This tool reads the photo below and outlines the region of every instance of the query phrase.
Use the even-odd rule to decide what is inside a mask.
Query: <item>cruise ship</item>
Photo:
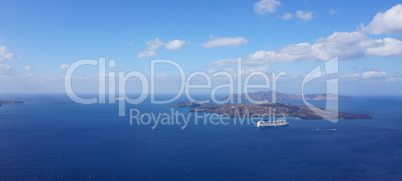
[[[288,123],[285,119],[279,119],[275,121],[269,121],[263,120],[265,121],[260,121],[257,123],[257,127],[274,127],[285,126],[289,125],[289,121]]]

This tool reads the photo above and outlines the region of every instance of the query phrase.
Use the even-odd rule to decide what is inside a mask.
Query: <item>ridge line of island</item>
[[[354,98],[349,96],[339,95],[334,94],[330,93],[312,94],[304,94],[306,95],[298,94],[289,94],[283,93],[276,91],[259,91],[257,92],[246,93],[240,94],[230,94],[227,96],[221,99],[222,100],[246,100],[251,99],[255,101],[271,101],[274,99],[273,96],[275,93],[275,100],[328,100],[353,100]]]
[[[189,110],[189,112],[205,112],[216,113],[220,115],[226,115],[232,118],[239,117],[246,117],[251,118],[251,115],[255,114],[260,115],[269,115],[269,117],[273,117],[282,115],[286,117],[293,117],[303,119],[317,120],[322,119],[373,119],[372,117],[366,114],[358,114],[342,112],[338,112],[333,110],[326,110],[322,108],[311,107],[304,105],[293,105],[288,103],[278,102],[275,103],[271,102],[265,102],[237,104],[229,104],[215,105],[201,102],[193,101],[184,101],[168,107],[181,107],[194,108]],[[275,109],[274,113],[271,111]]]

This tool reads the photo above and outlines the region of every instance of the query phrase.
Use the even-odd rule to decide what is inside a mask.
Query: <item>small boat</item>
[[[285,126],[289,125],[289,121],[288,123],[285,119],[279,119],[275,121],[269,121],[263,120],[265,121],[260,121],[257,123],[257,127],[274,127]]]

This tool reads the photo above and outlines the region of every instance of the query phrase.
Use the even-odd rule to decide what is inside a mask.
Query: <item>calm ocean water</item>
[[[161,126],[151,129],[152,125],[140,126],[135,124],[130,126],[128,117],[118,117],[118,105],[103,104],[85,105],[76,104],[63,95],[39,96],[14,95],[8,97],[22,99],[26,103],[21,105],[3,105],[0,109],[0,180],[43,180],[47,179],[92,180],[254,180],[402,180],[402,97],[360,97],[354,100],[340,102],[340,111],[369,114],[375,118],[371,120],[341,120],[336,124],[323,120],[301,120],[289,118],[290,126],[278,128],[258,128],[254,125],[198,125],[190,124],[183,130],[177,125]],[[154,105],[144,103],[139,105],[130,105],[126,108],[135,108],[143,112],[163,113],[171,111],[167,105]],[[177,110],[188,114],[187,108],[178,108]],[[288,101],[300,105],[301,101]],[[319,105],[324,102],[315,101]]]

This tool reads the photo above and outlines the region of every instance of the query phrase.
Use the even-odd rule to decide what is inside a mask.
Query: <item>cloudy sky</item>
[[[212,76],[216,72],[224,71],[235,74],[236,66],[235,60],[241,57],[243,64],[242,74],[258,71],[266,73],[285,71],[286,75],[278,84],[278,91],[289,93],[300,93],[300,82],[305,74],[325,61],[335,57],[339,57],[339,92],[345,94],[402,94],[402,4],[397,1],[315,1],[311,0],[299,1],[274,0],[224,1],[203,0],[205,1],[139,1],[120,3],[115,2],[49,1],[3,1],[0,13],[2,20],[0,28],[0,93],[55,93],[64,91],[64,76],[66,71],[73,62],[82,59],[96,59],[103,58],[116,60],[116,66],[107,70],[113,72],[129,72],[135,70],[150,76],[150,61],[156,59],[170,59],[181,65],[187,75],[195,71],[202,71]],[[88,92],[96,91],[96,81],[97,69],[93,67],[85,67],[74,73],[76,91]],[[160,66],[157,70],[157,76],[160,83],[159,87],[166,87],[161,92],[174,92],[177,81],[177,70],[170,66]],[[311,92],[320,92],[322,84],[311,84]],[[215,79],[214,86],[225,80]],[[132,83],[134,92],[137,83]]]

